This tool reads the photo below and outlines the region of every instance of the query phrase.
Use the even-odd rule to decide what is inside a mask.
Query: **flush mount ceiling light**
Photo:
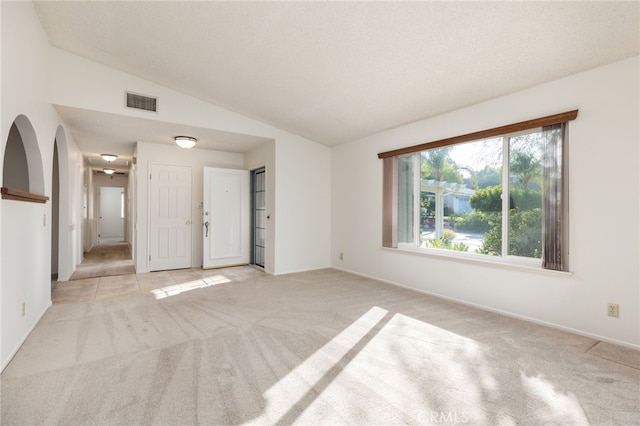
[[[101,156],[105,161],[110,162],[115,161],[113,160],[117,159],[117,155],[111,154],[101,154]]]
[[[110,168],[103,168],[103,172],[108,175],[110,175],[114,174],[115,170],[116,169]]]
[[[174,137],[176,144],[181,147],[186,149],[191,148],[196,145],[197,139],[194,139],[196,138],[185,136],[178,136]]]

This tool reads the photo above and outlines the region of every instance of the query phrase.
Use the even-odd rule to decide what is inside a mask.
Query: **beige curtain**
[[[543,132],[545,143],[543,178],[543,268],[561,271],[568,271],[567,191],[567,170],[565,160],[566,156],[566,123],[562,123],[543,127]]]
[[[388,157],[383,159],[383,225],[383,247],[397,248],[397,188],[398,174],[397,169],[398,157]]]

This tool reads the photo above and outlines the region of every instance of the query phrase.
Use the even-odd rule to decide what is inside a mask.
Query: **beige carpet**
[[[70,281],[91,278],[122,275],[135,274],[135,269],[128,244],[125,242],[117,243],[105,243],[95,246],[88,252],[84,254],[84,258],[81,264],[76,267],[76,269],[70,278]]]
[[[397,424],[550,425],[631,425],[640,423],[638,352],[467,307],[335,270],[325,270],[274,277],[262,274],[242,274],[243,268],[222,270],[152,293],[109,300],[53,305],[1,376],[1,425],[49,424],[72,425],[120,424],[124,425],[251,424],[393,425]]]

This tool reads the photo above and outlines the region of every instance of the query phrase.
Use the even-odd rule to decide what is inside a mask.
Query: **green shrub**
[[[456,243],[450,248],[455,251],[468,252],[469,248],[469,246],[461,242],[460,243]]]
[[[483,212],[498,212],[502,211],[502,185],[495,186],[479,189],[470,197],[470,204],[473,209]],[[509,197],[509,206],[510,210],[516,210],[521,211],[530,210],[542,207],[542,194],[540,190],[519,188],[511,186]]]
[[[528,211],[511,211],[510,216],[509,239],[509,254],[511,255],[535,258],[542,258],[542,210],[538,208]],[[491,255],[501,255],[502,245],[502,228],[501,223],[495,223],[492,227],[485,235],[482,245],[478,250],[479,253]]]
[[[452,240],[456,238],[456,233],[449,229],[445,229],[443,237],[439,239],[431,240],[426,240],[427,245],[430,247],[450,250],[467,252],[469,248],[466,244],[462,243],[452,243]]]
[[[469,198],[470,206],[475,210],[486,212],[500,212],[502,209],[502,198],[501,200],[502,188],[501,184],[476,190],[476,192]]]
[[[537,190],[517,188],[512,187],[510,191],[511,209],[515,209],[518,211],[523,211],[536,209],[540,209],[542,206],[542,195],[541,191]]]
[[[464,213],[460,216],[452,218],[456,230],[466,232],[483,234],[490,230],[492,226],[491,223],[497,220],[500,220],[500,213],[490,212],[492,213],[477,211],[473,211],[469,213]]]
[[[509,250],[509,255],[537,258],[542,258],[542,210],[538,208],[528,211],[523,211],[510,214]]]

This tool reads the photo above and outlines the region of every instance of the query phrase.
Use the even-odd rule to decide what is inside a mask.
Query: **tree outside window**
[[[423,151],[403,158],[405,174],[398,182],[405,187],[398,193],[403,194],[398,216],[404,219],[399,229],[405,243],[416,241],[419,247],[469,252],[502,257],[504,250],[509,255],[533,258],[540,258],[542,254],[542,160],[544,143],[541,129],[523,134],[493,138]],[[416,167],[407,168],[416,161],[420,162],[419,173],[415,172]],[[409,194],[419,192],[417,205]],[[508,234],[508,244],[503,244],[503,234]],[[406,235],[417,234],[413,239]],[[509,198],[503,201],[504,193]]]

